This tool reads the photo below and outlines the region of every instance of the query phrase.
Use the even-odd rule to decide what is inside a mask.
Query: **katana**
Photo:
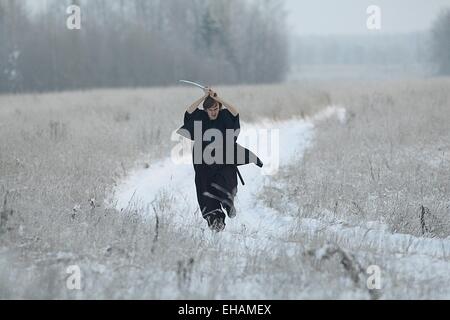
[[[208,89],[208,87],[202,85],[192,81],[186,80],[179,80],[179,82],[180,82],[191,85],[195,86],[203,90],[203,91],[207,91]],[[214,97],[217,97],[217,93],[216,94],[215,92]]]
[[[206,90],[208,88],[204,86],[195,82],[186,80],[180,80],[178,81],[183,83],[192,85],[202,89],[202,90]]]

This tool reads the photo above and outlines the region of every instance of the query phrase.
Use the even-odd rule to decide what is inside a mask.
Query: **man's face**
[[[210,120],[216,120],[218,117],[220,109],[219,108],[219,103],[216,102],[212,107],[207,109],[206,111],[208,115]]]

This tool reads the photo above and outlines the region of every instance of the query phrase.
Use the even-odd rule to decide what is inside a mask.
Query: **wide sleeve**
[[[190,114],[186,111],[184,115],[184,119],[183,126],[177,130],[177,133],[182,136],[188,139],[193,141],[194,139],[194,122],[197,121],[201,121],[202,112],[201,110],[197,108],[194,112]]]
[[[197,120],[200,120],[201,116],[201,110],[197,108],[194,112],[190,114],[186,111],[184,117],[184,125],[188,125],[188,124],[192,123]]]
[[[227,109],[222,110],[224,111],[227,119],[227,129],[241,130],[240,129],[240,121],[239,114],[236,116],[235,116]]]

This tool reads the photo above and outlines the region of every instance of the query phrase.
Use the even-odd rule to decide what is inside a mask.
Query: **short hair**
[[[207,110],[213,107],[217,101],[210,96],[208,96],[205,100],[203,104],[203,109],[206,110]],[[223,104],[219,103],[219,109],[222,109],[222,105]]]

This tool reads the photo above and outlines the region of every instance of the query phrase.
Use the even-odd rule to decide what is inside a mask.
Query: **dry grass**
[[[383,298],[428,298],[448,296],[447,278],[419,279],[417,274],[397,272],[404,268],[391,252],[376,252],[364,243],[350,252],[343,240],[336,237],[333,242],[341,245],[334,251],[342,253],[322,261],[314,258],[314,252],[328,245],[330,236],[324,233],[308,234],[296,230],[262,248],[245,247],[250,238],[244,231],[226,245],[196,224],[189,227],[177,225],[171,217],[178,213],[171,206],[174,200],[169,193],[161,194],[147,215],[132,208],[122,213],[103,207],[105,197],[114,184],[136,165],[144,165],[167,155],[171,147],[170,134],[180,125],[185,107],[200,94],[192,89],[171,89],[94,91],[46,95],[0,96],[0,214],[0,298],[139,299],[183,298],[192,299],[301,299],[372,298],[362,280],[357,282],[350,259],[363,270],[370,264],[379,264],[384,270]],[[241,110],[242,120],[251,121],[264,117],[284,119],[296,115],[308,115],[331,103],[340,104],[349,110],[347,124],[330,121],[318,125],[314,144],[300,164],[285,168],[262,199],[284,199],[279,208],[280,213],[322,219],[324,209],[352,225],[359,225],[371,220],[387,221],[393,231],[422,235],[421,216],[423,212],[427,236],[448,236],[449,152],[449,79],[384,83],[379,85],[371,83],[326,83],[302,85],[227,87],[217,89]],[[66,268],[74,263],[82,269],[83,290],[74,292],[65,288]],[[277,183],[281,186],[281,194],[274,187]]]
[[[299,164],[286,169],[282,181],[286,182],[287,189],[283,188],[284,196],[298,205],[302,216],[320,217],[326,209],[345,221],[380,221],[388,224],[393,232],[424,236],[445,238],[450,236],[450,129],[450,105],[449,78],[423,81],[396,82],[358,86],[343,85],[324,89],[330,92],[334,104],[344,106],[347,110],[347,122],[342,124],[333,119],[319,124],[314,146],[306,154]]]
[[[102,204],[106,193],[118,179],[124,176],[137,160],[149,163],[169,154],[171,133],[181,125],[185,108],[201,94],[196,90],[176,88],[172,89],[92,91],[44,95],[0,96],[0,146],[0,197],[8,193],[16,201],[7,203],[16,210],[16,222],[22,225],[25,234],[44,238],[52,234],[49,230],[63,231],[73,212],[73,208],[87,214],[91,209],[90,199],[95,199],[97,204]],[[271,117],[276,114],[282,119],[294,114],[307,114],[318,106],[326,104],[326,94],[318,90],[268,86],[258,87],[219,88],[223,95],[242,110],[242,118],[248,121],[261,117]],[[288,106],[282,113],[278,112],[280,102]],[[293,101],[301,101],[300,108]]]
[[[205,240],[201,233],[191,233],[171,222],[170,195],[163,196],[158,203],[160,213],[158,227],[155,220],[144,221],[141,213],[131,209],[122,213],[104,207],[104,199],[114,185],[139,161],[138,165],[149,164],[170,153],[170,134],[181,125],[184,109],[202,94],[197,89],[175,88],[159,89],[107,90],[41,95],[0,96],[0,170],[1,224],[0,245],[1,251],[0,298],[155,298],[168,297],[213,298],[235,294],[216,284],[215,278],[226,278],[230,272],[236,274],[234,280],[254,275],[248,271],[264,254],[256,252],[249,256],[249,263],[244,264],[241,271],[232,271],[234,259],[218,274],[209,265],[222,265],[226,257],[217,256],[217,243]],[[295,86],[247,86],[217,88],[225,98],[236,105],[241,111],[243,121],[251,121],[263,117],[287,118],[293,115],[308,115],[328,103],[328,94],[311,85],[300,89]],[[88,282],[82,293],[72,295],[65,287],[66,267],[71,264],[81,264]],[[203,290],[190,290],[184,265],[192,259],[195,271]],[[280,103],[286,107],[280,113]],[[130,283],[134,286],[128,290]]]

